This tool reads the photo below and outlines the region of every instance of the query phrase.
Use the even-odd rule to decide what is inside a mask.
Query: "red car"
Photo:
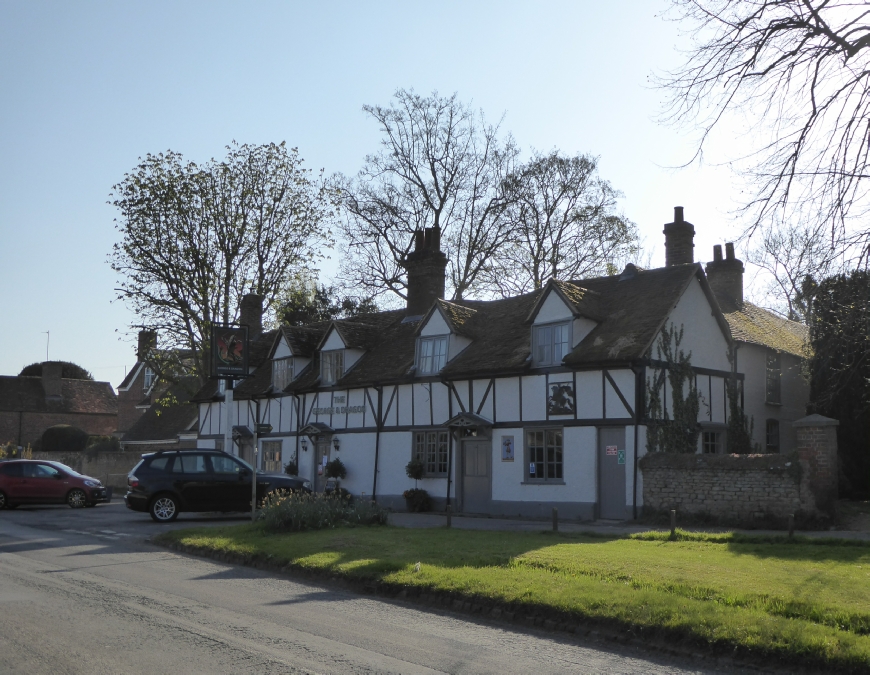
[[[65,503],[73,508],[90,507],[99,502],[107,502],[110,498],[107,490],[98,479],[82,475],[60,462],[37,460],[8,460],[0,462],[0,508],[14,508],[20,504],[40,504]]]

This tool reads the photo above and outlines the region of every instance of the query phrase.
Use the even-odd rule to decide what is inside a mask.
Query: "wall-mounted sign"
[[[574,414],[575,410],[575,396],[573,383],[569,382],[565,383],[553,383],[549,385],[550,392],[547,401],[547,411],[549,415],[565,415]]]
[[[351,414],[361,413],[365,412],[365,408],[364,404],[359,406],[343,406],[317,407],[313,408],[312,413],[315,415],[321,415],[344,414],[348,413]]]
[[[626,453],[624,449],[620,449],[617,456],[618,458],[618,465],[622,465],[626,464]]]
[[[249,353],[248,328],[244,326],[213,325],[212,329],[211,342],[212,364],[211,375],[215,377],[228,378],[242,378],[248,376],[248,359]]]
[[[502,461],[514,461],[514,436],[502,436]]]
[[[529,466],[529,474],[533,477],[536,473],[535,467],[535,463],[530,463]]]
[[[618,454],[618,447],[614,445],[612,446],[606,446],[605,451],[606,449],[606,455],[609,456],[617,456]]]

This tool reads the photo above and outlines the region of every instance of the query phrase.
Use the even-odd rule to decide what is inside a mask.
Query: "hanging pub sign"
[[[249,354],[248,331],[247,326],[214,325],[212,328],[211,343],[212,364],[211,375],[218,378],[237,379],[246,377],[248,373],[248,360]]]

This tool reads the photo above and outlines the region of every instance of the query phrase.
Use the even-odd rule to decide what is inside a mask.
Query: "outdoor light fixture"
[[[336,451],[339,451],[340,447],[340,441],[338,437],[333,437],[333,446]]]
[[[303,436],[300,441],[301,447],[304,452],[307,452],[307,439]]]

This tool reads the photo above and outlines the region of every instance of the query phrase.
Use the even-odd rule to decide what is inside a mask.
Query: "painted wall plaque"
[[[576,408],[575,403],[574,383],[568,382],[566,383],[553,383],[549,385],[550,392],[547,401],[547,411],[549,415],[567,415],[574,414]]]
[[[502,436],[502,461],[514,461],[514,436],[510,435],[511,436]]]

